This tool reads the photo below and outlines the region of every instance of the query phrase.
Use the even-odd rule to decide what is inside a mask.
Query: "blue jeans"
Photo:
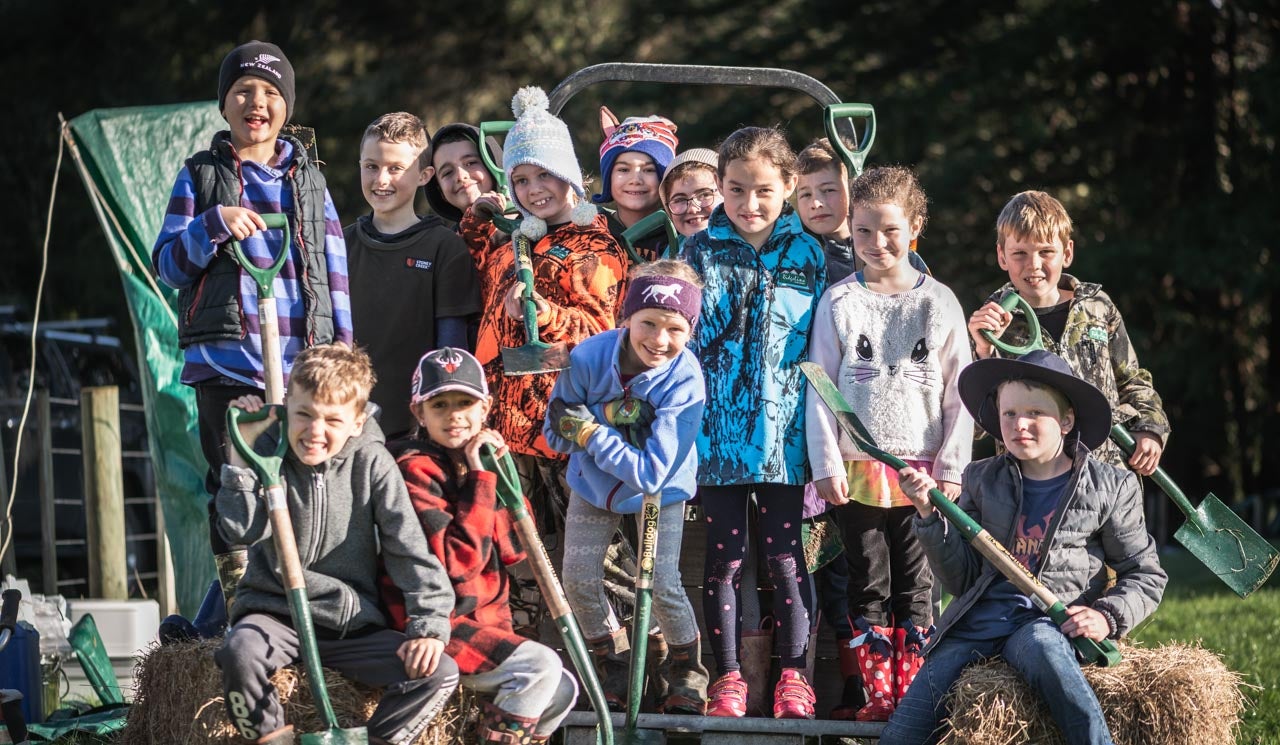
[[[880,742],[886,745],[934,744],[941,735],[941,723],[948,715],[943,700],[967,664],[998,655],[1024,678],[1046,703],[1066,742],[1072,744],[1111,745],[1112,739],[1096,696],[1083,674],[1070,641],[1050,618],[1042,617],[1020,627],[1009,636],[990,640],[943,639],[927,656],[922,668],[881,735]]]

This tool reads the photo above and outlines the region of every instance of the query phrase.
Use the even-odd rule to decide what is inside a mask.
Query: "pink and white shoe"
[[[799,669],[783,669],[774,691],[773,716],[778,719],[814,719],[816,696],[811,686]]]
[[[747,684],[738,671],[732,671],[721,676],[712,684],[708,692],[708,704],[706,716],[732,717],[742,717],[746,715],[747,707]]]

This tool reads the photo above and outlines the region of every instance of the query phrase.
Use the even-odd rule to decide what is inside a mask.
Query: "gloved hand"
[[[584,403],[569,405],[562,399],[554,398],[549,405],[548,417],[558,433],[563,437],[584,448],[589,437],[600,426]]]
[[[603,409],[603,417],[605,422],[619,431],[629,443],[638,448],[643,448],[651,430],[652,423],[655,417],[653,406],[647,401],[628,396],[605,403]]]

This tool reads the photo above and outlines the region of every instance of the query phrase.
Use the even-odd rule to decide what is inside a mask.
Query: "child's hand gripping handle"
[[[862,173],[865,160],[870,151],[876,137],[876,117],[873,105],[862,103],[839,103],[827,106],[824,110],[824,118],[825,128],[829,142],[849,170],[849,177],[854,178]],[[838,119],[864,119],[863,136],[852,151],[837,126]]]
[[[1015,292],[1010,292],[1001,299],[999,305],[1006,311],[1011,311],[1016,307],[1021,308],[1024,317],[1028,326],[1028,343],[1020,346],[1001,341],[995,334],[985,328],[981,332],[985,339],[997,348],[1006,353],[1020,357],[1033,351],[1045,349],[1041,339],[1041,327],[1034,309],[1029,302]]]
[[[283,402],[283,368],[273,284],[289,254],[291,242],[291,235],[287,215],[279,213],[260,215],[267,229],[281,230],[282,234],[280,250],[271,265],[264,268],[256,266],[244,253],[239,242],[235,240],[230,241],[233,255],[242,268],[256,282],[258,298],[258,314],[267,403],[278,404]]]

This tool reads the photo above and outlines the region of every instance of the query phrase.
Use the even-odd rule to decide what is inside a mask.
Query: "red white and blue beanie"
[[[512,110],[517,120],[503,142],[503,167],[508,183],[512,183],[512,173],[516,167],[526,164],[536,165],[569,184],[580,201],[586,199],[581,170],[573,148],[572,138],[564,122],[549,112],[549,102],[544,90],[533,85],[518,90],[512,100]],[[523,217],[519,232],[534,240],[540,239],[546,232],[546,222],[532,215],[517,200],[516,205]],[[584,200],[574,207],[573,223],[588,226],[597,214],[596,209]]]
[[[598,204],[612,202],[611,183],[611,172],[617,157],[626,152],[638,152],[650,156],[657,167],[657,174],[660,182],[674,156],[678,145],[677,127],[672,121],[657,115],[641,117],[629,117],[617,125],[603,127],[605,138],[600,148],[602,192],[591,199]],[[602,107],[602,119],[609,118],[616,120],[606,107]]]

